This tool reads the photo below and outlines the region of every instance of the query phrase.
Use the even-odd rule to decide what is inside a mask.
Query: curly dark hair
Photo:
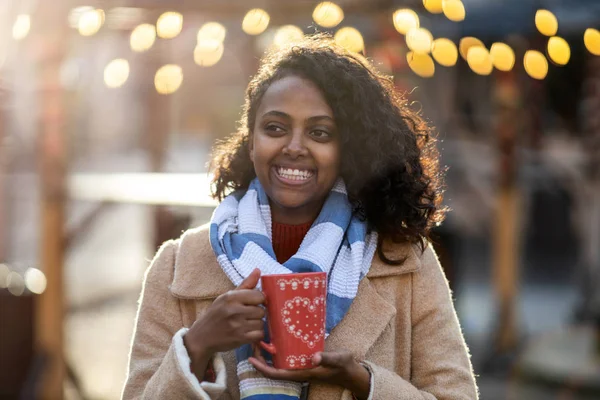
[[[271,51],[263,58],[258,72],[248,85],[243,112],[237,132],[215,146],[211,164],[213,174],[213,196],[221,200],[230,192],[247,188],[256,175],[249,154],[249,142],[262,96],[273,82],[288,76],[297,76],[312,81],[321,91],[332,110],[341,138],[341,175],[346,184],[349,198],[356,214],[365,219],[370,229],[375,229],[380,234],[379,257],[389,264],[400,264],[404,260],[391,260],[383,254],[381,241],[386,238],[398,243],[406,241],[417,244],[424,250],[431,228],[443,220],[446,209],[441,208],[443,175],[439,168],[439,157],[432,128],[411,108],[407,101],[395,88],[392,79],[380,73],[361,55],[349,52],[334,43],[329,35],[315,34],[285,48]]]

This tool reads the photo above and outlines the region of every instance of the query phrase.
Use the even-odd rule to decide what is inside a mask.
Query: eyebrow
[[[262,118],[269,116],[274,116],[283,118],[288,119],[292,119],[292,117],[288,114],[284,112],[275,110],[271,110],[262,115]],[[334,119],[331,117],[327,115],[318,115],[316,116],[312,116],[306,119],[309,123],[310,122],[326,119],[330,121],[335,123]]]

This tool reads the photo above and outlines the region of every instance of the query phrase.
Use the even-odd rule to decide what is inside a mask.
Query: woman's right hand
[[[254,289],[258,283],[261,273],[259,269],[255,269],[238,287],[217,297],[204,314],[197,320],[183,337],[184,343],[192,362],[192,371],[204,373],[210,359],[214,353],[227,351],[237,348],[242,345],[256,342],[262,340],[264,336],[263,318],[266,312],[259,306],[266,301],[263,293]]]

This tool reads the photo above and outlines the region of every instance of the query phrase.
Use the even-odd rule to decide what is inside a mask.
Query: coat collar
[[[419,270],[421,263],[412,245],[394,245],[384,243],[385,254],[391,259],[405,258],[405,262],[400,266],[391,266],[384,263],[376,255],[368,274],[360,283],[358,293],[345,317],[332,331],[326,342],[327,351],[344,350],[351,351],[357,359],[364,359],[367,352],[381,334],[390,321],[397,314],[394,306],[381,297],[373,285],[372,279],[400,275]],[[174,279],[169,289],[174,296],[183,299],[213,299],[221,294],[234,288],[233,284],[222,270],[215,257],[210,244],[207,225],[188,231],[181,237],[175,263]]]

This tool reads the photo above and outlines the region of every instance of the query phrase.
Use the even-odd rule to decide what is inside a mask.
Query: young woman
[[[431,228],[443,219],[438,155],[430,129],[395,91],[391,80],[378,73],[365,59],[336,47],[329,36],[314,36],[288,48],[270,53],[249,85],[239,131],[218,147],[213,158],[215,196],[222,200],[208,225],[188,231],[180,239],[163,244],[146,275],[130,356],[129,373],[122,398],[271,399],[477,399],[477,390],[467,349],[462,336],[444,274],[427,239]],[[256,288],[261,274],[305,272],[327,271],[328,279],[326,351],[313,356],[314,368],[300,371],[276,370],[254,346],[264,337],[264,296]]]

